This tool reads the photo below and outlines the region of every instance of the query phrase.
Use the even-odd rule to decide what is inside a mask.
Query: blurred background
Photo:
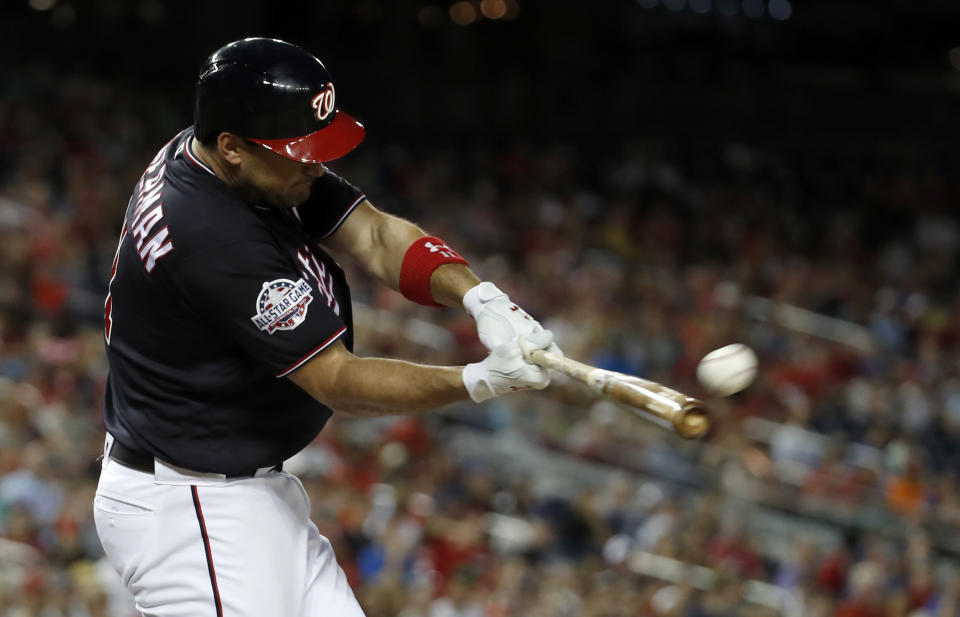
[[[378,0],[298,2],[7,0],[0,5],[0,560],[0,615],[15,617],[131,617],[135,612],[100,549],[90,514],[103,439],[100,403],[106,371],[100,331],[107,276],[129,193],[155,151],[192,120],[192,85],[202,60],[222,44],[248,35],[274,36],[305,46],[324,60],[336,79],[339,105],[367,124],[368,138],[355,152],[331,165],[386,210],[413,219],[448,241],[555,333],[568,356],[651,378],[701,396],[693,371],[703,353],[734,341],[748,343],[760,354],[760,378],[747,391],[713,403],[718,417],[716,433],[703,443],[685,443],[558,378],[547,392],[449,408],[418,420],[335,420],[289,467],[304,478],[314,512],[370,617],[800,617],[946,617],[960,614],[960,447],[960,230],[957,213],[960,105],[960,4],[952,0]],[[352,270],[359,352],[437,363],[474,362],[484,355],[468,316],[417,307]]]

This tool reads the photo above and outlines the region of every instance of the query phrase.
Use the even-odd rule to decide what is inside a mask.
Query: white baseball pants
[[[299,479],[291,474],[263,469],[255,477],[229,480],[219,475],[188,471],[156,461],[153,475],[135,470],[111,460],[108,455],[112,440],[109,436],[93,507],[96,527],[107,557],[135,598],[137,609],[146,617],[364,617],[329,542],[309,519],[310,503]]]

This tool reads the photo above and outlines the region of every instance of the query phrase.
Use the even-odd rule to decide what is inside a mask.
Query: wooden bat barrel
[[[534,364],[555,370],[582,382],[596,392],[610,399],[625,405],[640,416],[674,432],[686,439],[695,439],[704,436],[710,428],[710,415],[707,406],[702,402],[658,383],[638,377],[594,367],[565,357],[541,350],[534,350],[528,357]]]

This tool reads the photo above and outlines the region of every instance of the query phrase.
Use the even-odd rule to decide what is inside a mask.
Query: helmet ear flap
[[[212,145],[220,133],[233,127],[242,127],[244,110],[238,105],[242,92],[246,90],[252,91],[247,82],[252,82],[251,75],[240,67],[235,60],[218,58],[219,50],[206,60],[200,71],[197,81],[194,116],[195,134],[200,142],[206,145]]]

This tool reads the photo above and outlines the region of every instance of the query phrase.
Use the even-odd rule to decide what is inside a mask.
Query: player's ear
[[[226,132],[221,132],[218,137],[217,141],[219,154],[229,163],[236,165],[240,164],[241,160],[241,151],[245,144],[245,140],[241,137],[232,133]]]

